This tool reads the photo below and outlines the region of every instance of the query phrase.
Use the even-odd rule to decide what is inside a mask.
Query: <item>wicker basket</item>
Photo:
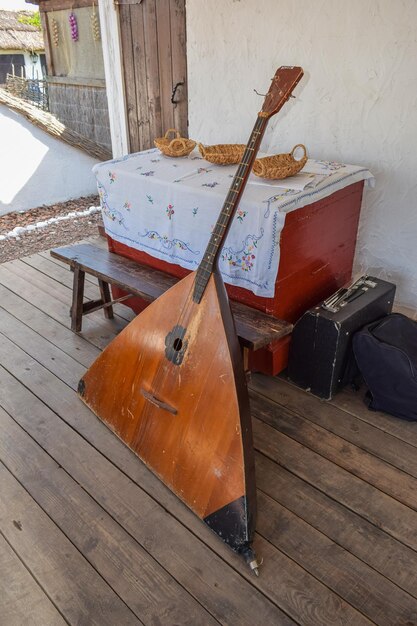
[[[289,154],[282,154],[256,159],[253,168],[253,173],[257,176],[269,179],[282,179],[296,174],[303,168],[307,161],[307,152],[305,146],[301,144],[297,144]],[[304,155],[301,159],[297,160],[294,157],[294,152],[299,147],[303,149]]]
[[[155,146],[165,155],[171,157],[181,157],[186,156],[196,147],[196,142],[190,139],[182,138],[176,129],[168,129],[163,138],[158,138],[154,140]],[[175,133],[176,137],[172,139],[168,138],[171,133]]]
[[[204,159],[212,163],[222,165],[227,165],[239,163],[243,156],[246,146],[242,144],[222,144],[207,146],[205,146],[199,142],[198,147],[200,152]]]

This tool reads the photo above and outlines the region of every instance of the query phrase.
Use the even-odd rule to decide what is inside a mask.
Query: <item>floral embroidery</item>
[[[205,183],[201,185],[204,187],[206,187],[213,188],[218,185],[220,184],[217,182],[212,182],[210,183]]]
[[[272,196],[262,202],[267,204],[267,207],[264,214],[264,218],[266,219],[268,218],[270,214],[271,204],[279,200],[281,200],[288,196],[295,195],[301,193],[301,192],[297,190],[285,189],[282,193]]]
[[[153,170],[149,170],[151,171],[143,172],[141,174],[142,176],[146,176],[148,177],[153,176],[155,172]]]
[[[106,205],[105,204],[102,208],[103,213],[112,221],[115,222],[120,225],[127,229],[127,228],[124,223],[124,219],[122,215],[119,211],[110,208]]]
[[[110,172],[110,170],[108,173],[110,181],[108,182],[112,183],[115,182],[116,178],[116,174],[114,172]]]
[[[169,220],[171,220],[173,215],[175,212],[173,208],[173,205],[169,204],[167,208],[166,207],[166,212],[168,216]]]
[[[238,207],[236,214],[236,219],[242,223],[247,214],[247,211],[244,211],[239,208]]]
[[[127,201],[126,201],[123,206],[127,211],[130,211],[131,207],[131,203]]]
[[[102,212],[107,218],[123,227],[127,230],[129,230],[126,226],[124,222],[124,218],[121,212],[117,210],[110,207],[108,203],[108,194],[103,185],[99,183],[97,184],[102,210]]]
[[[203,173],[208,173],[212,171],[212,170],[213,169],[209,168],[202,167],[197,169],[197,171],[193,171],[173,181],[175,183],[181,182],[181,181],[192,178],[199,175]]]
[[[257,243],[263,236],[265,230],[261,229],[261,233],[259,237],[252,235],[248,235],[243,243],[242,249],[236,251],[231,248],[224,248],[221,256],[222,260],[227,262],[231,268],[239,269],[245,272],[249,272],[253,268],[256,257],[254,253],[257,247]]]
[[[200,207],[197,207],[192,209],[193,216],[196,216],[198,212],[199,208]]]
[[[317,164],[322,166],[324,169],[332,171],[336,171],[342,168],[346,167],[346,165],[339,163],[331,161],[317,161]]]
[[[160,235],[157,231],[153,231],[145,230],[144,234],[138,233],[140,237],[146,238],[159,241],[165,249],[179,248],[184,251],[187,251],[195,255],[201,254],[199,253],[201,252],[192,250],[187,243],[179,239],[174,238],[173,240],[168,239],[167,235]]]
[[[228,262],[230,266],[238,268],[246,272],[250,271],[254,265],[255,255],[251,253],[255,246],[250,244],[246,249],[244,254],[239,258],[234,258],[230,253],[226,254],[222,254],[222,259]]]
[[[150,159],[150,162],[155,163],[161,162],[160,161],[161,159],[159,158],[155,158],[157,159]]]
[[[147,194],[147,197],[146,195],[148,202],[149,200],[149,203],[153,204],[154,202],[153,197],[151,195]]]

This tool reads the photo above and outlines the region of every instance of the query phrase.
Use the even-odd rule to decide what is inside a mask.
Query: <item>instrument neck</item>
[[[259,115],[253,129],[241,161],[238,167],[230,188],[204,254],[196,273],[193,296],[194,302],[200,302],[211,275],[215,269],[219,254],[223,246],[235,212],[246,184],[263,137],[268,121],[268,116]]]

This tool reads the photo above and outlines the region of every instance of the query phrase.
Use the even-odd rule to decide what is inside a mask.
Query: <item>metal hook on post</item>
[[[178,87],[184,85],[184,82],[177,82],[172,91],[171,99],[171,103],[175,105],[180,101],[176,100],[175,99],[176,92],[178,88]]]

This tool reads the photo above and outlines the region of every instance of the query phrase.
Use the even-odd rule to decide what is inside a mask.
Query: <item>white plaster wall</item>
[[[224,0],[187,0],[187,52],[188,56],[190,137],[209,143],[246,141],[263,100],[253,92],[254,88],[265,94],[276,68],[282,65],[302,65],[306,74],[295,92],[297,96],[271,122],[261,150],[287,152],[297,143],[305,143],[312,158],[329,159],[367,166],[376,177],[376,189],[365,191],[355,265],[356,271],[364,269],[398,284],[397,302],[417,309],[417,178],[416,174],[417,110],[417,2],[413,0]]]
[[[0,216],[15,210],[24,210],[97,193],[95,178],[91,170],[97,161],[83,152],[53,137],[32,124],[25,117],[0,104]]]
[[[42,68],[40,60],[40,53],[45,54],[43,50],[42,52],[36,51],[37,57],[35,63],[30,59],[30,55],[26,52],[24,53],[25,63],[26,78],[37,79],[42,80],[44,77],[42,72]]]

